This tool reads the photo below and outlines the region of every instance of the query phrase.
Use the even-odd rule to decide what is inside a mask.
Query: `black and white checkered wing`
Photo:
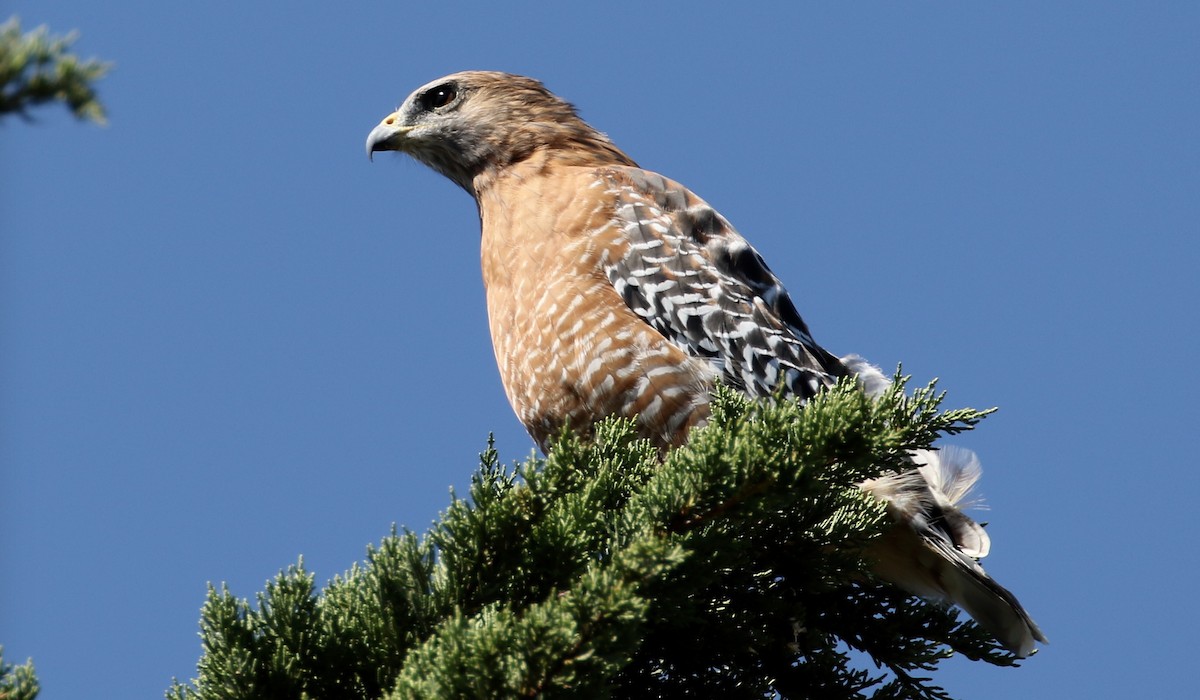
[[[749,243],[713,208],[679,184],[650,172],[633,168],[605,168],[602,183],[616,203],[615,218],[627,244],[622,257],[609,261],[606,270],[609,280],[630,309],[688,355],[708,360],[722,381],[758,398],[771,395],[782,387],[784,394],[806,399],[847,372],[843,364],[815,343],[784,287]]]

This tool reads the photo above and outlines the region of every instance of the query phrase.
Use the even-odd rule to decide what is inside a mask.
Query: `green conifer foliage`
[[[357,565],[319,591],[301,563],[281,573],[251,605],[224,590],[211,589],[202,613],[203,655],[191,685],[175,684],[167,693],[174,700],[232,698],[400,698],[509,697],[948,698],[928,674],[953,651],[997,665],[1014,665],[1015,659],[953,610],[912,597],[871,578],[858,552],[888,523],[882,506],[857,488],[858,482],[904,466],[907,451],[971,428],[988,412],[969,409],[943,411],[932,385],[905,395],[903,380],[876,402],[848,381],[801,406],[789,401],[754,404],[725,389],[715,396],[713,420],[685,445],[662,456],[622,420],[606,420],[587,441],[564,433],[548,457],[505,468],[489,443],[466,499],[456,499],[425,536],[393,531]]]
[[[78,119],[104,124],[106,120],[105,112],[92,84],[110,71],[111,65],[94,59],[82,60],[68,51],[78,35],[73,32],[65,36],[51,35],[45,25],[23,34],[18,19],[14,17],[0,25],[0,116],[15,114],[28,118],[28,110],[32,107],[55,101],[63,102]]]
[[[3,646],[0,646],[0,700],[34,700],[40,691],[33,664],[31,660],[20,666],[14,666],[4,661],[3,656]]]

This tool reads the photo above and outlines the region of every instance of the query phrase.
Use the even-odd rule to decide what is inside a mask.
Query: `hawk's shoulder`
[[[804,399],[846,372],[840,362],[816,344],[781,281],[774,275],[758,252],[708,203],[677,182],[656,173],[634,167],[612,166],[596,168],[596,183],[610,200],[613,223],[620,228],[626,245],[621,255],[606,262],[605,274],[630,310],[691,356],[705,358],[719,370],[724,381],[757,396],[768,396],[780,389]]]

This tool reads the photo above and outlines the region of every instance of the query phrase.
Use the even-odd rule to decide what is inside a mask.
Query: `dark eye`
[[[430,89],[422,96],[421,101],[424,108],[431,111],[444,107],[455,99],[457,95],[456,87],[452,84],[444,84]]]

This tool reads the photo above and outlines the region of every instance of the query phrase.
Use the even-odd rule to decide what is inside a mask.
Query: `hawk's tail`
[[[863,482],[862,488],[885,501],[896,525],[872,545],[869,555],[876,561],[875,573],[916,595],[949,600],[963,609],[1010,651],[1024,658],[1033,652],[1037,641],[1048,641],[1014,595],[991,578],[976,561],[989,553],[990,541],[985,529],[960,510],[971,503],[965,499],[983,471],[973,451],[947,446],[939,450],[916,450],[910,456],[916,469]],[[855,354],[840,359],[869,396],[879,396],[892,384],[877,367]]]
[[[982,527],[959,509],[982,472],[973,451],[949,447],[938,450],[917,450],[910,455],[917,469],[868,481],[861,484],[864,489],[887,502],[888,510],[897,524],[872,547],[869,553],[877,562],[876,574],[918,595],[949,600],[963,609],[1009,650],[1022,657],[1033,653],[1036,641],[1047,642],[1046,638],[1013,594],[992,579],[975,560],[988,554],[991,542]]]

